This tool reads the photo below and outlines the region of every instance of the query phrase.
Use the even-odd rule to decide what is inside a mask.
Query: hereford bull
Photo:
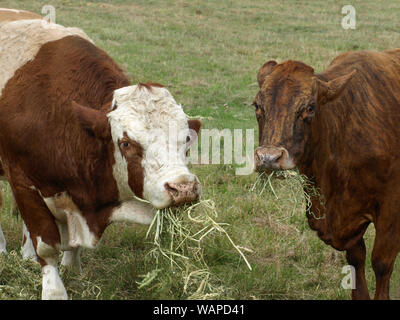
[[[376,279],[375,299],[389,299],[389,280],[400,246],[400,198],[398,194],[400,190],[400,49],[378,53],[365,51],[345,53],[335,58],[326,70],[318,74],[308,65],[291,60],[278,64],[274,61],[266,62],[258,72],[259,91],[254,100],[259,129],[259,146],[255,151],[255,162],[257,171],[283,170],[298,167],[300,173],[308,177],[321,194],[312,198],[311,210],[307,212],[309,225],[323,241],[338,250],[345,250],[348,263],[354,267],[356,272],[356,287],[352,292],[353,299],[370,299],[364,271],[366,252],[363,236],[369,224],[373,223],[376,230],[375,241],[372,253],[372,264]]]
[[[147,224],[152,221],[153,209],[179,205],[198,200],[201,190],[197,177],[188,170],[186,157],[187,149],[195,138],[200,127],[200,121],[189,120],[167,89],[161,85],[152,83],[132,85],[117,64],[103,51],[94,45],[84,32],[76,28],[69,28],[35,19],[22,19],[0,20],[0,156],[3,174],[10,185],[43,273],[42,299],[67,299],[67,294],[57,269],[58,254],[60,250],[70,250],[69,263],[73,263],[80,247],[95,248],[107,226],[114,221],[128,221]]]

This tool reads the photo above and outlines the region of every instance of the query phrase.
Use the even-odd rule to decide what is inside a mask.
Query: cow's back
[[[81,30],[77,28],[66,28],[62,26],[39,19],[27,19],[15,20],[11,21],[0,21],[0,94],[8,81],[13,76],[16,71],[30,61],[34,59],[41,47],[48,42],[55,41],[73,35],[79,36],[89,41],[91,41],[87,35]]]
[[[400,149],[400,128],[397,124],[400,120],[400,49],[381,52],[368,51],[348,52],[343,54],[334,59],[327,69],[319,75],[323,80],[328,81],[356,70],[357,71],[349,82],[340,97],[324,106],[325,111],[321,115],[321,120],[324,124],[324,129],[320,128],[320,133],[329,135],[325,141],[329,141],[337,147],[331,147],[328,154],[340,152],[345,160],[359,162],[362,155],[367,155],[371,157],[383,155],[388,156],[388,149]],[[350,158],[350,154],[358,155]]]
[[[0,8],[0,23],[7,21],[13,21],[22,20],[27,19],[25,20],[38,19],[42,19],[42,17],[38,14],[22,10],[8,9],[4,8]]]

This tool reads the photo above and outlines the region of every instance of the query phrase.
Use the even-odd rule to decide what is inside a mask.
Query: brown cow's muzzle
[[[295,165],[291,159],[288,152],[285,148],[281,147],[267,146],[269,147],[259,147],[255,150],[254,155],[254,159],[255,163],[256,171],[261,172],[266,171],[291,169],[295,167]]]
[[[198,181],[193,182],[179,183],[166,183],[165,188],[170,197],[172,201],[171,206],[178,206],[196,201],[199,199],[201,190],[200,185]]]

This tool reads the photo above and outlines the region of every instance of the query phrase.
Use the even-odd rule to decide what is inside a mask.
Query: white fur
[[[37,237],[37,245],[36,249],[38,256],[45,260],[47,264],[53,265],[57,265],[59,247],[54,248],[54,247],[49,245],[43,241],[42,242],[41,236]]]
[[[61,246],[62,250],[68,250],[75,247],[81,246],[89,248],[95,248],[99,240],[90,229],[85,218],[81,213],[79,209],[66,192],[64,192],[54,196],[54,197],[43,198],[50,211],[54,216],[60,232],[61,240]]]
[[[110,218],[110,222],[124,221],[142,224],[149,224],[153,221],[154,213],[152,206],[146,203],[141,202],[137,200],[132,200],[123,202],[120,206],[114,209]]]
[[[18,69],[34,58],[37,54],[39,50],[45,43],[61,39],[67,36],[76,35],[91,41],[87,35],[81,30],[77,28],[66,28],[60,25],[37,19],[35,20],[20,20],[9,22],[0,22],[0,96],[5,85]]]
[[[0,8],[0,11],[7,11],[15,13],[20,13],[21,11],[16,9],[2,8]]]
[[[30,234],[24,222],[23,225],[23,237],[25,237],[25,242],[21,248],[22,257],[27,260],[30,259],[37,260],[37,258],[35,250],[31,239]]]
[[[163,208],[168,206],[171,200],[164,187],[165,183],[179,183],[196,181],[197,177],[189,172],[186,163],[186,137],[190,134],[186,115],[180,105],[179,106],[166,88],[153,87],[151,91],[143,86],[135,85],[115,90],[113,104],[117,107],[108,114],[115,150],[115,163],[113,173],[118,185],[121,201],[133,198],[133,193],[128,184],[128,172],[127,163],[120,151],[118,144],[118,140],[123,138],[125,132],[131,139],[140,143],[144,150],[142,165],[144,169],[144,198],[157,208]]]
[[[49,245],[42,241],[41,237],[37,237],[37,252],[40,257],[47,263],[42,269],[42,300],[66,300],[68,297],[65,288],[61,279],[58,273],[57,263],[59,250]]]
[[[79,213],[75,212],[67,212],[68,227],[69,235],[69,245],[74,248],[75,247],[82,246],[88,248],[94,249],[97,245],[99,240],[93,233],[90,229],[85,218]]]
[[[74,248],[70,249],[72,250],[64,251],[63,256],[61,263],[61,265],[65,266],[66,267],[72,268],[78,272],[81,273],[82,271],[80,257],[81,247],[78,247]]]
[[[42,300],[67,300],[68,298],[65,288],[61,279],[58,272],[58,268],[53,265],[45,265],[42,269]]]

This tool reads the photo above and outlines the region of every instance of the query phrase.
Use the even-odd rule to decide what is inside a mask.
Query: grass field
[[[61,0],[30,1],[0,0],[0,7],[24,9],[40,13],[43,5],[54,5],[58,24],[81,27],[95,42],[120,64],[133,82],[155,81],[165,84],[190,116],[201,116],[204,128],[235,129],[256,128],[256,121],[251,103],[257,91],[256,76],[259,67],[270,58],[279,61],[289,59],[300,60],[314,67],[317,72],[323,70],[335,56],[345,51],[368,49],[379,50],[400,47],[400,4],[399,0],[385,1],[368,0],[336,1],[274,1],[233,0],[229,1],[137,0],[93,1]],[[204,198],[215,200],[219,221],[230,224],[226,228],[235,243],[250,250],[245,253],[252,266],[251,272],[227,240],[217,234],[203,243],[206,262],[212,272],[224,288],[219,297],[223,299],[350,299],[351,293],[341,287],[342,267],[347,264],[343,253],[326,246],[308,226],[304,211],[304,201],[299,188],[294,188],[283,180],[273,181],[274,190],[251,190],[258,175],[235,176],[233,165],[194,165],[192,169],[202,182]],[[163,283],[139,289],[137,283],[142,275],[151,270],[151,264],[145,256],[153,245],[145,237],[147,226],[116,224],[107,228],[98,251],[84,250],[82,254],[82,275],[61,268],[61,275],[71,299],[186,299],[181,283],[165,270]],[[2,213],[2,227],[8,242],[9,255],[0,257],[0,299],[40,299],[41,277],[39,265],[22,259],[20,254],[21,220],[11,215],[9,186],[3,183],[2,187],[6,192],[6,205]],[[356,9],[356,30],[344,30],[341,26],[341,7],[351,3]],[[390,295],[394,299],[400,299],[400,270],[397,262],[392,278]],[[374,290],[375,282],[369,258],[367,264],[367,277],[370,289]],[[369,255],[373,243],[374,231],[372,226],[367,232],[366,239]]]

